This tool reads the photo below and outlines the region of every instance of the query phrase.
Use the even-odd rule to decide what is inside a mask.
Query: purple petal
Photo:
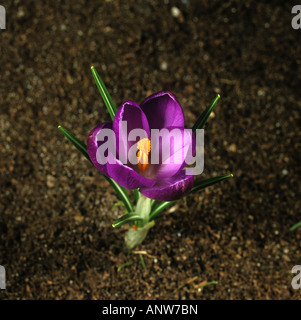
[[[131,101],[125,101],[121,106],[117,112],[114,119],[113,124],[113,129],[116,135],[116,142],[118,158],[124,163],[128,163],[128,157],[126,156],[131,146],[132,146],[138,141],[128,141],[128,135],[132,129],[143,129],[145,132],[148,138],[150,135],[149,125],[146,116],[139,106],[135,102]],[[122,122],[126,122],[126,128],[122,127]],[[145,138],[145,136],[139,138]]]
[[[143,195],[149,198],[161,201],[170,201],[177,200],[184,196],[184,195],[190,191],[194,184],[194,177],[191,175],[186,175],[183,169],[177,174],[169,179],[165,179],[156,183],[153,187],[148,188],[144,187],[139,190]]]
[[[141,108],[145,114],[148,120],[149,126],[152,129],[159,129],[167,127],[184,127],[184,116],[182,108],[180,104],[176,98],[172,93],[168,92],[160,92],[150,96],[141,104]]]
[[[90,159],[97,169],[104,174],[108,176],[107,170],[105,164],[101,164],[98,160],[97,154],[99,147],[106,141],[98,141],[99,139],[97,138],[99,134],[102,129],[112,129],[112,123],[102,123],[92,130],[89,135],[87,141],[87,149]]]
[[[154,178],[155,180],[164,179],[170,177],[174,175],[188,164],[192,158],[194,154],[195,150],[195,136],[191,130],[182,128],[162,128],[162,134],[156,136],[152,131],[152,141],[151,154],[151,162],[149,170]],[[154,164],[154,161],[159,159],[159,164]],[[158,139],[160,135],[162,138]]]
[[[151,187],[157,182],[147,178],[141,175],[117,159],[110,153],[108,157],[107,168],[108,175],[120,185],[127,189],[134,189],[142,187]]]

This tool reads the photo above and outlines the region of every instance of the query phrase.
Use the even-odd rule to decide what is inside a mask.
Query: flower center
[[[138,167],[140,171],[142,173],[147,170],[148,166],[148,154],[150,153],[151,147],[151,143],[149,139],[145,138],[143,139],[141,139],[137,144],[138,151],[137,153],[138,163]]]

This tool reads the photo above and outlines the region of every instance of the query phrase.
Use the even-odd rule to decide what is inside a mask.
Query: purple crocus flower
[[[193,175],[186,175],[183,169],[193,156],[195,151],[195,137],[190,131],[184,130],[184,117],[182,108],[174,95],[169,92],[160,92],[147,98],[140,106],[132,101],[127,101],[123,103],[117,112],[112,123],[104,123],[99,125],[91,131],[87,140],[87,147],[89,156],[95,167],[105,175],[110,177],[120,185],[128,189],[134,189],[139,188],[140,193],[149,198],[162,201],[168,201],[177,200],[190,191],[194,183]],[[116,137],[116,155],[109,151],[107,155],[107,163],[101,164],[97,158],[97,150],[105,141],[99,141],[98,136],[102,129],[112,129]],[[131,147],[137,143],[136,154],[137,164],[126,163],[119,160],[129,153]],[[128,134],[134,129],[143,129],[147,136],[137,141],[128,141]],[[161,135],[161,140],[152,141],[151,137],[151,133],[154,128],[160,130],[165,129],[165,133]],[[153,152],[158,152],[160,163],[151,163],[150,158]],[[167,140],[171,131],[176,132],[174,140],[179,142],[174,144]],[[168,144],[170,147],[170,157],[164,160],[164,149]],[[127,122],[127,127],[125,130],[121,124]]]

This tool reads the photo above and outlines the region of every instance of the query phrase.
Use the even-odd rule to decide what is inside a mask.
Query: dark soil
[[[292,267],[301,263],[301,228],[289,232],[290,227],[300,220],[300,145],[301,31],[291,29],[292,5],[286,1],[183,1],[48,1],[17,1],[1,1],[7,12],[7,30],[0,30],[0,126],[1,130],[0,185],[0,264],[5,266],[7,273],[7,289],[0,292],[0,297],[6,299],[299,299],[301,291],[291,289]],[[121,249],[126,228],[113,229],[110,224],[124,213],[124,207],[113,206],[118,200],[108,183],[56,128],[59,123],[85,141],[92,127],[110,119],[89,70],[92,64],[96,67],[117,105],[128,99],[140,102],[151,93],[163,90],[173,91],[184,108],[187,127],[191,127],[198,116],[217,94],[221,92],[221,99],[205,129],[205,170],[198,180],[232,171],[234,178],[179,201],[177,205],[159,215],[145,242],[136,249],[144,252],[145,269],[137,253],[127,254]],[[208,281],[219,281],[199,291],[199,286]],[[177,17],[172,15],[173,5],[181,11]],[[130,265],[117,272],[117,268],[129,261]]]

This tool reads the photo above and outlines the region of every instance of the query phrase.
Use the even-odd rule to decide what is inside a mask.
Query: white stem
[[[125,237],[125,241],[127,248],[131,250],[138,245],[143,242],[150,228],[154,226],[154,221],[149,222],[149,216],[150,216],[152,200],[142,195],[140,195],[139,200],[138,200],[135,212],[143,218],[143,221],[141,221],[142,225],[141,226],[137,226],[137,230],[136,230],[132,228],[128,231]]]
[[[151,205],[152,201],[151,199],[146,197],[141,194],[140,195],[140,196],[137,203],[135,212],[140,215],[143,219],[143,227],[149,221],[149,217],[151,209]]]
[[[134,249],[137,245],[141,244],[145,238],[150,228],[154,226],[155,225],[154,221],[152,221],[148,223],[143,227],[141,229],[140,227],[135,230],[132,228],[126,233],[125,240],[126,247],[130,250]]]

